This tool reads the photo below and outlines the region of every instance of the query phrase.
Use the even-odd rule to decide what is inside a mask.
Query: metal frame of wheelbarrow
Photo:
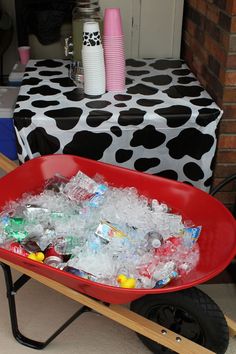
[[[123,306],[108,303],[104,303],[95,299],[75,291],[53,280],[47,278],[39,274],[24,268],[4,259],[0,258],[0,264],[4,272],[8,300],[12,332],[16,340],[20,343],[31,348],[38,349],[43,349],[77,318],[85,312],[94,311],[122,325],[178,353],[185,354],[209,354],[213,352],[186,338],[137,314]],[[34,279],[39,282],[73,300],[83,305],[77,312],[73,315],[57,330],[44,342],[36,341],[26,337],[20,332],[18,325],[15,297],[17,293],[30,279]],[[7,173],[16,168],[16,164],[0,154],[0,167]],[[236,336],[236,322],[225,316],[231,336]],[[12,279],[11,269],[14,269],[22,274],[14,283]]]

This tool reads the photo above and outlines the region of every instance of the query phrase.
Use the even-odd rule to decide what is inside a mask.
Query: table
[[[68,75],[70,62],[63,60],[30,60],[26,69],[14,113],[14,121],[18,144],[18,156],[21,163],[41,155],[62,153],[77,155],[140,171],[173,179],[188,183],[208,192],[211,184],[213,164],[217,141],[216,130],[223,112],[203,88],[183,60],[167,59],[127,59],[126,64],[127,68],[126,91],[117,93],[108,92],[98,97],[87,97],[78,90]]]

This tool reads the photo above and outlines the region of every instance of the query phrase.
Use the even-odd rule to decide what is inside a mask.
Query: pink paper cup
[[[28,62],[30,58],[30,47],[28,46],[20,46],[22,47],[18,47],[18,51],[20,59],[20,63],[24,65],[26,65]]]
[[[120,8],[106,8],[104,14],[104,25],[103,32],[104,36],[122,36],[123,34],[122,20],[121,17]]]

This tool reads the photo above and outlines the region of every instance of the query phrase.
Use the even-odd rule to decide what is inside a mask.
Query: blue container
[[[13,113],[18,94],[20,88],[13,87],[1,86],[0,89],[0,152],[10,159],[15,161],[17,158],[17,145],[15,132],[13,120]]]
[[[12,160],[16,160],[17,158],[16,137],[14,128],[13,123],[13,119],[11,118],[5,118],[1,119],[0,117],[0,152],[10,159]]]

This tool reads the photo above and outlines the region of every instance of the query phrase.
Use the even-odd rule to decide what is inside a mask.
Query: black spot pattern
[[[215,158],[213,158],[210,165],[210,170],[211,168],[212,172],[215,166],[215,161],[216,163]]]
[[[118,94],[114,96],[114,99],[118,101],[128,101],[132,99],[132,96],[130,95],[120,94]]]
[[[84,97],[90,99],[98,99],[102,97],[102,95],[90,95],[84,94]]]
[[[182,182],[190,186],[193,186],[193,184],[188,181],[184,181]]]
[[[191,72],[189,69],[180,69],[178,70],[174,70],[173,69],[172,74],[179,76],[186,76],[192,73]]]
[[[37,127],[35,130],[31,131],[28,136],[27,138],[28,142],[31,147],[31,151],[34,155],[34,153],[45,154],[53,154],[57,152],[59,150],[60,146],[60,140],[55,137],[47,133],[45,129]]]
[[[108,101],[101,100],[97,100],[95,101],[91,101],[86,103],[86,106],[93,109],[100,109],[108,107],[108,106],[112,104]]]
[[[82,92],[78,89],[77,88],[75,89],[74,90],[63,93],[64,97],[65,95],[66,97],[69,101],[73,101],[74,102],[83,100],[85,96],[83,92]]]
[[[120,107],[123,108],[121,107],[126,107],[128,106],[124,103],[120,103],[113,105],[116,107]]]
[[[160,159],[156,158],[140,158],[135,161],[135,169],[141,172],[144,172],[151,168],[158,166],[160,163]]]
[[[47,59],[45,60],[44,60],[36,61],[38,62],[34,65],[37,67],[42,67],[55,68],[62,67],[63,65],[63,63],[55,60]]]
[[[25,78],[23,79],[22,84],[25,85],[35,86],[39,84],[41,81],[42,83],[42,79],[34,78],[33,77],[28,79]]]
[[[128,66],[137,67],[141,67],[145,65],[146,64],[145,61],[132,59],[127,59],[126,61],[126,65]]]
[[[61,87],[74,87],[76,86],[72,80],[68,77],[63,77],[59,78],[51,79],[49,80],[54,83],[58,83]]]
[[[16,127],[19,131],[23,128],[28,127],[30,126],[32,122],[31,119],[34,115],[35,117],[35,113],[30,110],[23,109],[14,114],[14,123]]]
[[[191,117],[192,111],[189,107],[185,106],[178,105],[174,105],[167,108],[162,108],[155,110],[155,113],[167,119],[167,125],[172,128],[180,127],[181,126],[185,124]]]
[[[134,80],[130,79],[131,78],[126,77],[125,81],[125,85],[129,85],[133,84]]]
[[[62,74],[62,72],[58,71],[53,71],[45,70],[41,70],[43,71],[39,71],[39,75],[42,76],[48,77],[53,76],[57,76]]]
[[[84,33],[83,34],[83,45],[86,46],[90,47],[91,46],[97,46],[101,44],[100,35],[100,33],[99,32],[95,32],[91,33],[86,32]]]
[[[32,101],[32,105],[33,107],[42,108],[46,108],[46,107],[59,105],[59,101],[49,101],[39,100],[35,100],[37,101]]]
[[[55,119],[57,127],[62,130],[69,130],[74,128],[77,124],[83,112],[81,108],[73,107],[68,107],[70,108],[66,108],[60,109],[47,111],[45,112],[45,116]]]
[[[165,93],[171,98],[177,98],[192,97],[196,97],[200,96],[201,92],[205,90],[202,87],[198,86],[191,86],[175,85],[177,86],[173,86],[163,92]]]
[[[144,128],[136,131],[134,132],[132,140],[131,139],[130,145],[134,147],[141,146],[142,146],[147,149],[153,149],[163,144],[166,139],[166,135],[156,130],[154,126],[150,125],[149,125]]]
[[[60,90],[49,87],[51,86],[45,85],[41,85],[43,86],[37,86],[39,87],[32,88],[27,92],[29,95],[40,94],[43,96],[48,96],[55,95],[61,92],[60,91]]]
[[[17,153],[21,155],[23,151],[23,150],[17,139],[16,138],[16,143]]]
[[[116,153],[115,158],[118,163],[123,163],[131,159],[132,155],[133,155],[133,151],[131,150],[120,149],[116,151]]]
[[[141,76],[147,74],[149,74],[149,71],[145,70],[130,70],[126,72],[128,73],[126,74],[133,76]]]
[[[115,136],[120,137],[122,136],[122,132],[121,128],[117,126],[113,126],[112,128],[111,126],[110,132],[111,130],[111,134],[112,132]]]
[[[149,82],[155,85],[167,85],[171,83],[172,81],[172,80],[171,76],[167,75],[158,75],[154,76],[148,77],[142,79],[142,81]]]
[[[118,123],[122,126],[134,125],[138,125],[142,123],[144,120],[144,116],[146,112],[135,108],[132,108],[126,111],[121,111],[119,116],[118,119]]]
[[[164,170],[160,172],[155,174],[157,176],[170,179],[173,180],[178,180],[178,175],[176,171],[172,170]]]
[[[200,109],[199,110],[199,115],[196,119],[196,123],[201,126],[205,127],[212,122],[220,115],[220,111],[214,108],[202,108]]]
[[[152,67],[157,70],[164,70],[172,68],[181,68],[183,64],[184,63],[180,60],[167,60],[163,59],[165,60],[159,60],[149,65]]]
[[[112,143],[112,138],[110,134],[104,133],[95,133],[88,131],[82,131],[75,134],[72,141],[63,148],[63,153],[68,154],[78,155],[82,157],[85,157],[96,160],[100,160],[103,156],[104,152]]]
[[[138,84],[136,85],[131,87],[127,89],[127,92],[131,94],[140,94],[145,96],[148,95],[153,95],[157,93],[158,91],[159,90],[152,87],[142,84]]]
[[[197,79],[193,77],[182,77],[178,78],[178,83],[185,85],[183,84],[188,84],[192,82],[197,81]]]
[[[183,169],[184,172],[187,177],[191,176],[191,179],[195,181],[197,181],[203,178],[204,176],[204,174],[202,170],[196,163],[190,162],[191,163],[186,163]]]
[[[27,73],[26,71],[24,75],[24,76],[29,74],[27,72],[29,72],[37,71],[37,68],[33,67],[30,67],[28,66],[26,67]]]
[[[94,128],[97,127],[98,127],[104,122],[108,120],[112,117],[112,113],[107,111],[99,110],[94,110],[90,112],[86,120],[87,121],[87,125]]]
[[[190,100],[191,103],[197,106],[203,107],[210,106],[213,102],[213,100],[209,98],[197,98],[199,99],[194,99]]]
[[[156,105],[158,105],[164,102],[163,100],[157,99],[139,99],[138,101],[137,99],[137,104],[144,107],[152,107]]]
[[[211,186],[212,184],[213,177],[208,178],[204,183],[204,186],[207,187],[207,188]]]
[[[21,102],[29,100],[30,96],[26,95],[18,95],[17,100],[17,102]]]
[[[211,135],[202,133],[198,130],[194,128],[189,128],[180,132],[180,133],[177,137],[172,139],[167,143],[167,147],[169,151],[170,156],[175,159],[180,159],[187,155],[198,160],[200,160],[204,154],[210,150],[214,142],[214,138]]]

